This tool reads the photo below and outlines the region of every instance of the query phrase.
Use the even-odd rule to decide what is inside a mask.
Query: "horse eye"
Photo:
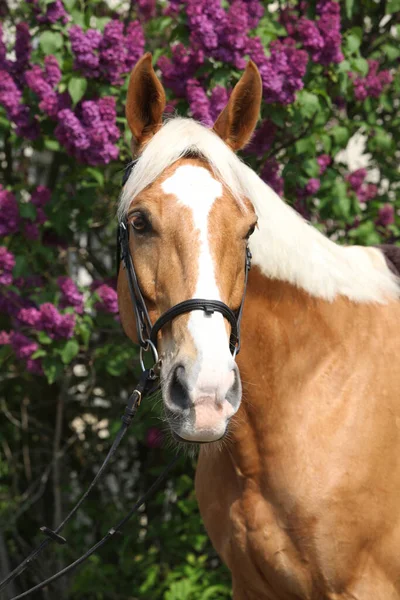
[[[133,216],[131,222],[132,226],[134,230],[140,233],[143,233],[150,228],[149,224],[145,217],[142,215],[138,214]]]
[[[246,239],[249,239],[252,234],[254,233],[256,225],[255,224],[251,226],[246,236]]]

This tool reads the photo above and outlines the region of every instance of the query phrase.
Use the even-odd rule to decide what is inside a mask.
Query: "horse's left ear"
[[[222,111],[214,125],[214,130],[232,150],[236,151],[241,149],[249,142],[255,128],[259,115],[262,96],[262,81],[257,66],[250,60],[241,78],[235,87],[224,110]]]
[[[126,117],[134,139],[134,143],[135,151],[153,136],[162,125],[162,115],[165,107],[166,101],[164,88],[156,75],[152,66],[152,57],[151,53],[147,53],[141,57],[135,66],[131,74],[129,84],[126,105]]]

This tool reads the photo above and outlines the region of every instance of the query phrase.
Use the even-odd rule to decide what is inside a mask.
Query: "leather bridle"
[[[126,218],[119,222],[117,243],[118,247],[117,262],[117,271],[121,260],[126,271],[131,299],[136,323],[137,338],[141,349],[141,362],[143,370],[143,352],[152,351],[154,362],[158,364],[158,334],[164,326],[180,315],[199,310],[208,315],[218,312],[231,324],[231,330],[229,342],[230,351],[235,359],[240,350],[240,328],[252,256],[247,244],[244,264],[245,273],[243,294],[239,308],[235,311],[219,300],[200,299],[196,298],[185,300],[175,305],[166,311],[152,324],[138,280],[129,244],[129,234],[131,225]],[[127,168],[124,175],[123,186],[129,177],[135,162],[132,162]]]

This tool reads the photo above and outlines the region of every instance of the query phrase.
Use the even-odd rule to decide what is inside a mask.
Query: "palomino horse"
[[[126,109],[137,162],[122,192],[119,216],[128,220],[130,231],[130,250],[143,295],[152,321],[178,303],[193,298],[217,299],[237,311],[243,295],[246,245],[250,245],[253,257],[242,323],[242,349],[236,364],[229,346],[230,324],[221,312],[192,311],[167,322],[159,334],[163,405],[172,431],[179,440],[201,444],[195,489],[204,523],[218,553],[231,570],[234,600],[301,600],[305,599],[400,600],[400,354],[398,282],[380,249],[337,246],[309,225],[233,154],[249,141],[258,118],[262,86],[256,66],[250,62],[212,131],[189,119],[174,118],[162,125],[165,93],[151,66],[151,55],[144,55],[131,74]],[[135,320],[125,271],[121,269],[118,282],[120,314],[125,333],[136,341]],[[239,368],[245,390],[242,401]],[[229,431],[223,442],[216,443]]]

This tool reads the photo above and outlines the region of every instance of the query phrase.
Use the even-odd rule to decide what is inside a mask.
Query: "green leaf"
[[[320,168],[318,164],[316,159],[308,159],[302,164],[304,172],[309,176],[309,177],[314,178],[318,177]]]
[[[87,81],[84,77],[73,76],[70,80],[68,84],[68,90],[74,104],[78,103],[84,95],[87,88]]]
[[[44,31],[40,36],[39,41],[40,46],[42,50],[46,55],[53,54],[59,49],[63,47],[63,38],[61,34],[57,32],[48,31]]]
[[[71,11],[74,7],[76,3],[76,0],[63,0],[63,3],[68,12],[72,12]]]
[[[310,119],[316,115],[320,109],[320,104],[318,96],[305,90],[301,90],[297,96],[297,101],[302,116],[308,119]]]
[[[295,142],[296,153],[301,154],[299,155],[306,154],[315,153],[315,141],[313,136],[303,138]]]
[[[352,60],[352,69],[356,71],[364,76],[368,75],[369,67],[367,60],[361,57]]]
[[[99,169],[91,167],[87,168],[87,173],[90,175],[99,183],[100,187],[104,187],[104,177],[103,172]]]
[[[45,148],[50,151],[56,152],[60,150],[60,145],[58,141],[53,139],[47,138],[45,138],[44,143]]]
[[[347,143],[349,139],[350,135],[349,131],[346,127],[342,126],[335,126],[330,130],[330,134],[333,138],[336,144],[340,146],[340,147],[344,147]]]
[[[37,351],[32,354],[31,358],[34,359],[42,357],[44,357],[48,354],[47,353],[44,349],[38,349]]]
[[[396,13],[400,11],[400,0],[388,0],[386,7],[386,14],[391,14]]]
[[[22,255],[17,255],[15,258],[16,263],[14,267],[13,272],[14,277],[19,277],[25,274],[28,268],[28,260],[26,256]]]
[[[353,13],[354,1],[355,0],[345,0],[346,15],[348,19],[351,19]]]
[[[51,385],[60,377],[63,372],[63,368],[62,364],[50,357],[46,357],[42,364],[43,370],[47,379],[48,383]]]
[[[63,363],[67,365],[68,364],[73,360],[78,353],[79,351],[79,345],[77,341],[73,339],[69,340],[68,340],[61,352],[61,358]]]
[[[36,220],[36,209],[34,205],[29,202],[24,203],[20,204],[19,209],[20,214],[23,218],[28,219],[33,222]]]
[[[43,331],[39,331],[37,336],[40,343],[44,345],[47,345],[52,344],[52,339]]]
[[[359,48],[361,44],[362,38],[362,29],[358,27],[354,27],[354,28],[350,30],[346,38],[346,48],[348,53],[352,54],[356,52]]]

